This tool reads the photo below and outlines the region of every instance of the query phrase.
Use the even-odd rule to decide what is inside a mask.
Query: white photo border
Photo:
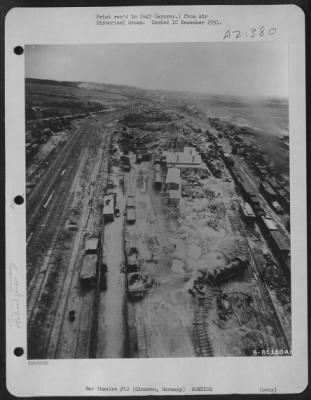
[[[213,386],[213,392],[203,394],[260,393],[260,388],[275,388],[276,393],[298,393],[304,390],[308,382],[307,325],[307,224],[306,181],[305,26],[305,15],[299,7],[292,5],[224,6],[157,6],[102,8],[14,8],[7,14],[5,24],[5,106],[6,164],[6,348],[7,388],[14,396],[53,395],[148,395],[145,391],[125,392],[99,392],[85,388],[101,386],[120,387],[149,387],[178,386],[186,389],[182,394],[193,394],[191,387],[196,386]],[[26,298],[26,206],[13,203],[16,195],[26,196],[25,173],[25,88],[24,55],[18,56],[12,51],[16,45],[127,43],[186,42],[222,42],[226,29],[246,31],[260,25],[277,27],[277,34],[272,37],[252,39],[243,37],[242,41],[269,40],[287,42],[289,51],[289,116],[290,150],[291,216],[292,357],[237,357],[170,359],[48,360],[31,365],[27,359]],[[174,29],[165,26],[127,27],[120,28],[96,26],[95,19],[97,13],[126,11],[173,13],[177,8],[183,12],[209,13],[221,19],[224,24],[215,27],[179,26]],[[13,350],[17,347],[21,347],[26,351],[22,357],[16,357]],[[159,392],[151,394],[175,394]],[[236,38],[227,39],[234,42]]]

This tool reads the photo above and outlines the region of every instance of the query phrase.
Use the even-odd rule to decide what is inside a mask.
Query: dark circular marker
[[[24,351],[22,347],[16,347],[14,350],[14,355],[18,357],[21,357],[24,353]]]
[[[15,204],[20,205],[24,203],[24,200],[23,196],[19,195],[18,195],[16,196],[15,196],[14,200]]]
[[[24,50],[22,46],[18,46],[14,47],[14,52],[16,55],[20,55],[23,54]]]

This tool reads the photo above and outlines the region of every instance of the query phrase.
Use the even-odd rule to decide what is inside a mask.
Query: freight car
[[[135,208],[135,198],[133,197],[128,197],[126,201],[126,208]]]
[[[115,199],[113,194],[111,194],[104,197],[104,204],[103,211],[104,223],[113,222],[114,220],[114,213]]]
[[[132,300],[137,299],[141,299],[145,296],[146,290],[146,285],[145,287],[146,279],[141,273],[135,272],[133,273],[129,273],[127,277],[127,281],[128,293],[130,299]]]
[[[97,254],[100,242],[99,238],[95,236],[94,236],[87,239],[84,250],[85,252],[85,254]]]
[[[129,245],[125,254],[126,256],[126,261],[127,271],[128,273],[132,272],[136,272],[140,271],[140,266],[139,253],[137,248],[135,245],[131,244],[132,245]]]
[[[94,288],[96,285],[96,269],[97,263],[98,257],[97,259],[97,254],[85,254],[83,260],[79,278],[81,286],[87,289]]]
[[[136,221],[136,212],[134,208],[127,208],[126,213],[126,220],[128,224],[134,224]]]

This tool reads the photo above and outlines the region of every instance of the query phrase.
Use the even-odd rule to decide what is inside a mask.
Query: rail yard
[[[270,132],[241,118],[239,102],[209,99],[191,94],[142,90],[114,85],[65,83],[32,79],[26,80],[27,242],[27,281],[28,359],[77,358],[132,358],[291,355],[291,299],[289,146],[286,117],[287,104],[273,102],[273,108],[283,129]]]

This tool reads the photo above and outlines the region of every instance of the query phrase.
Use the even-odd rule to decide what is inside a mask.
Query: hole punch
[[[15,204],[20,205],[24,203],[24,200],[23,196],[19,195],[18,195],[16,196],[15,196],[14,200]]]
[[[14,47],[14,53],[17,55],[22,55],[24,51],[24,50],[22,46],[18,46]]]
[[[14,355],[17,357],[21,357],[24,353],[24,349],[21,347],[16,347],[14,350]]]

